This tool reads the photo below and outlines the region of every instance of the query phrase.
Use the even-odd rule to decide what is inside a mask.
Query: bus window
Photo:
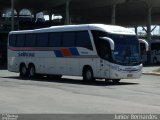
[[[41,33],[37,34],[37,47],[47,47],[48,45],[48,33]]]
[[[102,40],[101,39],[97,45],[97,48],[99,56],[104,59],[107,60],[109,60],[110,56],[111,57],[109,53],[111,52],[110,47],[110,43],[109,45],[108,41]]]
[[[10,35],[9,38],[9,46],[15,47],[16,45],[16,35]]]
[[[65,47],[74,47],[75,45],[75,32],[64,32],[63,35],[62,42],[62,46]]]
[[[61,33],[57,32],[53,33],[49,33],[49,47],[60,47],[61,45]]]
[[[21,35],[17,35],[16,47],[24,47],[25,37],[25,35],[23,34],[19,34]]]
[[[111,60],[112,59],[111,54],[111,50],[109,42],[105,40],[100,39],[100,37],[107,37],[107,34],[103,32],[99,31],[92,31],[93,36],[94,38],[95,44],[97,51],[98,55],[103,59],[107,60]]]
[[[143,55],[147,53],[146,51],[145,44],[144,43],[140,43],[140,49],[141,55]]]
[[[36,34],[26,34],[26,39],[25,46],[28,47],[35,47],[36,45],[35,46],[36,42]]]
[[[79,47],[84,47],[88,49],[93,50],[91,42],[90,37],[88,33],[88,31],[79,31],[78,33],[77,31],[76,40],[76,46]]]

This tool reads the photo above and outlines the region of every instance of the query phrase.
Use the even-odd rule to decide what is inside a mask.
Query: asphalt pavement
[[[23,80],[19,78],[17,73],[12,73],[5,70],[0,70],[0,113],[12,113],[19,114],[17,113],[30,114],[99,114],[122,113],[144,113],[142,114],[151,113],[160,114],[160,77],[153,75],[144,75],[139,79],[123,79],[119,84],[107,83],[104,81],[98,81],[94,83],[84,83],[81,77],[74,77],[64,76],[61,80],[54,79],[42,78],[38,78],[33,80],[25,79]],[[147,71],[148,71],[146,67],[145,69]],[[150,70],[153,68],[148,68]]]

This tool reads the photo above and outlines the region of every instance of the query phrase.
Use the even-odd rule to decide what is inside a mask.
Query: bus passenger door
[[[111,54],[110,43],[109,45],[108,41],[102,40],[98,43],[100,43],[99,46],[100,49],[98,51],[100,52],[98,53],[100,57],[100,64],[99,62],[100,66],[100,71],[101,77],[105,78],[109,78],[109,73],[110,75],[109,68],[110,70],[109,66],[109,62],[111,59]]]
[[[109,68],[109,62],[105,60],[101,59],[100,62],[100,73],[102,78],[109,78],[109,73],[110,75]]]

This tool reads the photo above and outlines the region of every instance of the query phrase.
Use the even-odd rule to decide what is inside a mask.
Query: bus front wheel
[[[93,72],[91,68],[84,68],[83,73],[83,79],[85,82],[94,81],[95,81],[93,74]]]

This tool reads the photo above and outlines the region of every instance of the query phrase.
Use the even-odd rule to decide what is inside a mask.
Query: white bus
[[[143,64],[147,64],[148,60],[147,59],[147,52],[148,50],[149,52],[149,46],[148,42],[144,39],[139,39],[140,43],[140,48],[141,60]],[[146,52],[146,48],[147,50]]]
[[[150,44],[150,50],[150,54],[147,54],[145,46],[147,46],[144,44],[149,44],[145,39],[139,39],[141,42],[142,40],[145,41],[140,43],[140,46],[141,50],[140,48],[142,61],[144,63],[149,63],[156,64],[160,63],[160,40],[152,40]]]
[[[8,52],[8,70],[14,72],[19,72],[21,77],[33,77],[38,74],[45,75],[52,75],[59,78],[63,75],[76,76],[83,76],[83,81],[91,81],[97,79],[102,79],[111,80],[114,82],[118,82],[122,79],[135,78],[140,78],[142,70],[142,66],[140,56],[140,48],[139,41],[135,33],[128,29],[123,27],[117,26],[98,24],[87,24],[85,25],[76,25],[58,26],[47,28],[33,30],[15,31],[9,33]]]
[[[151,63],[155,64],[160,63],[160,40],[155,40],[151,41],[150,46],[151,44]]]

